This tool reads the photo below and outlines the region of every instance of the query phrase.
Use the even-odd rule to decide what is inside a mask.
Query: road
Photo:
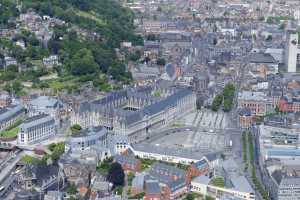
[[[232,126],[235,127],[237,126],[237,121],[238,103],[238,95],[241,88],[241,85],[244,78],[246,65],[247,65],[246,59],[244,56],[241,60],[239,71],[237,79],[235,86],[235,96],[233,102],[233,109],[230,111],[231,123]]]

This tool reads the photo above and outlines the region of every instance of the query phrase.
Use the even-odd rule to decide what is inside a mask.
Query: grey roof
[[[162,163],[157,162],[153,164],[149,172],[149,174],[150,178],[154,178],[154,179],[159,181],[159,182],[164,184],[168,186],[171,190],[173,192],[181,188],[186,187],[185,176],[186,178],[186,173],[185,171],[180,169],[173,166]],[[178,177],[176,178],[178,179],[174,180],[174,176]]]
[[[164,111],[166,109],[170,107],[174,107],[176,106],[179,99],[186,97],[186,96],[191,94],[193,92],[189,89],[181,89],[164,99],[160,101],[158,101],[150,105],[146,106],[142,109],[138,111],[122,111],[120,117],[124,118],[119,120],[125,122],[125,124],[130,125],[139,121],[143,119],[145,115],[151,116]]]
[[[176,167],[166,164],[158,162],[155,162],[151,167],[151,172],[154,171],[170,176],[173,176],[184,177],[186,173],[185,171]]]
[[[186,149],[178,149],[160,146],[144,143],[139,143],[141,144],[131,144],[131,148],[132,147],[134,151],[138,151],[145,152],[154,153],[162,155],[178,157],[184,158],[198,160],[200,160],[205,156],[198,152],[194,152]]]
[[[0,123],[5,122],[18,115],[24,112],[25,112],[24,106],[23,108],[21,105],[12,105],[14,106],[9,106],[5,108],[1,109],[0,110]]]
[[[164,42],[191,42],[192,38],[192,34],[189,32],[172,31],[168,31],[170,32],[164,32],[160,34],[160,40],[162,40]]]
[[[285,177],[281,180],[280,185],[282,186],[287,185],[287,186],[291,185],[295,185],[300,186],[300,177]]]
[[[141,188],[143,188],[145,179],[145,174],[143,173],[139,174],[135,174],[137,175],[133,178],[132,183],[132,187]]]
[[[164,111],[167,108],[176,106],[178,101],[179,100],[193,93],[190,88],[174,88],[174,93],[169,96],[165,98],[160,98],[154,97],[150,94],[153,90],[153,87],[147,86],[141,87],[131,88],[111,93],[106,97],[102,99],[90,102],[85,102],[81,103],[79,107],[76,111],[80,113],[91,112],[93,111],[102,113],[104,115],[112,118],[112,117],[116,116],[120,122],[126,124],[124,125],[129,126],[137,122],[142,120],[146,116],[151,116]],[[117,101],[121,100],[121,99],[125,100],[129,98],[135,98],[145,100],[147,105],[141,109],[136,111],[126,110],[119,108],[115,105]],[[158,86],[160,88],[159,83]]]
[[[227,159],[229,160],[226,160],[222,162],[222,166],[225,171],[229,171],[236,170],[239,168],[236,162],[232,159]]]
[[[135,166],[138,162],[139,160],[134,157],[135,156],[131,156],[119,155],[118,154],[114,156],[114,158],[116,161],[117,162],[122,165],[127,164]]]
[[[146,194],[160,194],[160,189],[158,181],[154,180],[147,180],[145,183]]]
[[[200,183],[203,184],[208,185],[210,181],[210,179],[208,175],[209,174],[201,174],[203,175],[199,176],[192,180],[192,182]]]
[[[25,172],[26,176],[37,180],[37,184],[40,186],[42,186],[44,180],[46,180],[50,178],[50,177],[57,176],[58,174],[58,169],[59,169],[57,165],[27,165],[25,169]]]
[[[208,153],[210,154],[206,154],[205,156],[208,161],[211,162],[217,159],[218,157],[218,153]]]
[[[35,116],[34,116],[25,120],[20,126],[21,129],[23,130],[40,125],[41,124],[47,123],[51,123],[54,124],[55,122],[54,118],[47,114],[43,114]]]
[[[46,96],[41,96],[37,97],[37,98],[30,101],[31,106],[38,107],[56,107],[58,104],[58,100],[52,97]]]
[[[250,63],[276,63],[276,61],[270,54],[264,53],[252,53],[249,57],[249,59],[248,57]]]

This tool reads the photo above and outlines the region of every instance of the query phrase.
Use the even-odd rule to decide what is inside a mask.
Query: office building
[[[45,114],[41,114],[27,119],[20,125],[20,132],[18,136],[18,143],[23,145],[32,144],[43,141],[55,135],[56,133],[56,127],[54,118],[49,115]]]

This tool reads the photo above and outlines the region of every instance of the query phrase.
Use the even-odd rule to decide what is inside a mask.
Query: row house
[[[258,116],[263,116],[271,112],[275,109],[276,105],[273,104],[273,102],[277,102],[272,100],[272,97],[268,97],[264,92],[257,92],[247,91],[243,91],[239,93],[238,98],[238,107],[241,108],[245,107],[249,109],[253,115]]]

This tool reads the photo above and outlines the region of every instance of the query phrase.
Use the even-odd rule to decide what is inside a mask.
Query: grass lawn
[[[213,178],[212,181],[212,185],[217,186],[215,187],[220,187],[224,188],[225,186],[224,178],[219,176],[217,176]]]
[[[26,163],[29,164],[33,164],[39,161],[39,159],[28,155],[26,155],[22,157],[21,160],[21,161]]]
[[[63,79],[56,79],[48,80],[47,82],[49,85],[49,87],[55,90],[61,90],[73,87],[75,87],[78,83],[76,78],[72,78],[70,76],[67,80]]]
[[[56,90],[61,90],[65,88],[65,84],[61,82],[57,81],[52,81],[50,82],[49,83],[49,87]]]
[[[24,121],[20,119],[21,120],[18,120],[12,125],[6,129],[4,131],[0,132],[0,136],[3,137],[13,137],[17,136],[20,130],[20,128],[18,126]]]
[[[76,10],[76,14],[81,17],[87,18],[97,22],[99,25],[106,25],[106,24],[103,20],[96,16],[98,15],[95,13],[90,14],[92,13],[90,13],[78,10]]]
[[[149,168],[150,168],[153,163],[157,161],[153,160],[147,159],[141,159],[140,157],[140,159],[142,163],[141,165],[143,166],[141,167],[143,172],[145,170]]]
[[[19,127],[15,127],[15,128],[8,130],[3,131],[0,133],[1,137],[13,137],[17,136],[20,130],[20,128]]]
[[[33,60],[31,61],[34,66],[41,67],[42,69],[43,65],[43,61],[41,60]]]

